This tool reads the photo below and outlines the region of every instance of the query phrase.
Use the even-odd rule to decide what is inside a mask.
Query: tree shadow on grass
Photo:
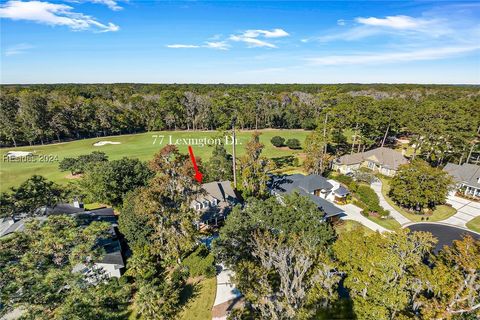
[[[276,157],[271,159],[274,163],[277,168],[281,168],[291,166],[293,166],[295,162],[295,156],[291,155],[287,155],[289,156]]]
[[[200,280],[190,280],[192,281],[187,281],[187,283],[184,287],[180,293],[180,307],[185,307],[190,302],[194,300],[199,294],[202,288],[202,284],[201,284]]]

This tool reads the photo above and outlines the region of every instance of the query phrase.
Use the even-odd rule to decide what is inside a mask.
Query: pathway
[[[390,216],[400,223],[402,225],[412,222],[404,216],[389,204],[385,198],[382,193],[382,183],[380,180],[376,180],[378,181],[372,183],[371,186],[379,198],[379,205],[390,212]]]
[[[342,205],[338,205],[337,203],[337,206],[343,209],[345,213],[345,216],[342,216],[341,219],[346,220],[353,220],[358,222],[365,226],[374,231],[385,232],[385,231],[389,232],[391,231],[375,223],[367,218],[361,214],[362,209],[352,204]]]
[[[446,202],[458,211],[452,216],[441,222],[463,227],[466,227],[466,223],[476,217],[480,216],[480,203],[461,198],[454,195],[449,195]]]
[[[235,307],[241,297],[241,293],[235,288],[230,279],[233,275],[233,271],[230,270],[221,264],[216,266],[219,271],[217,274],[217,282],[216,295],[212,311],[212,319],[217,320],[222,320],[227,319],[227,315],[228,311]]]

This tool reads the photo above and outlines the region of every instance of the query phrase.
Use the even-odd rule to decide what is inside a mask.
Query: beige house
[[[363,167],[369,168],[373,171],[380,173],[387,176],[394,176],[400,165],[407,164],[408,160],[401,154],[403,153],[384,147],[374,149],[359,153],[355,153],[339,157],[332,162],[332,169],[343,174],[347,174],[355,171]]]

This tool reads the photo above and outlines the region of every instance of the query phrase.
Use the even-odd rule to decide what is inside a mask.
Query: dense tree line
[[[321,213],[308,198],[297,195],[285,196],[285,207],[273,198],[264,201],[250,199],[243,209],[237,207],[227,220],[214,247],[218,261],[226,263],[235,273],[233,282],[245,296],[245,309],[235,311],[231,319],[242,319],[476,319],[480,314],[479,276],[480,260],[480,242],[468,236],[435,254],[434,249],[437,240],[428,232],[410,232],[404,229],[389,233],[374,233],[366,234],[360,229],[354,229],[336,236],[328,222],[320,223]],[[348,300],[345,294],[345,288],[348,292]],[[345,304],[349,300],[351,305]]]
[[[446,157],[467,157],[479,126],[479,87],[403,85],[145,85],[138,84],[77,85],[66,85],[2,86],[0,98],[0,144],[5,145],[35,144],[69,139],[158,130],[210,130],[230,128],[233,117],[237,118],[237,127],[245,129],[276,128],[294,128],[315,129],[318,123],[325,123],[329,128],[325,136],[341,143],[345,128],[354,133],[354,139],[346,149],[358,151],[376,144],[383,144],[388,136],[405,133],[411,135],[419,152],[429,159],[439,161]],[[323,121],[328,112],[328,121]]]

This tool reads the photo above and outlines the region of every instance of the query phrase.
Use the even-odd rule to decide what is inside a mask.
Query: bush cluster
[[[301,145],[299,140],[294,138],[292,139],[288,139],[286,142],[286,146],[291,149],[301,149]]]
[[[274,145],[276,147],[280,147],[284,146],[285,140],[283,137],[278,136],[274,136],[271,140],[272,145]]]
[[[355,194],[359,201],[363,202],[367,208],[363,208],[369,211],[367,212],[375,212],[379,214],[379,215],[386,216],[389,214],[388,211],[384,210],[379,204],[379,199],[377,195],[373,189],[366,185],[361,184],[363,185],[359,185],[356,189]]]
[[[206,246],[202,244],[203,245],[198,246],[197,249],[184,259],[182,263],[188,270],[190,277],[205,276],[209,278],[214,277],[216,274],[214,263],[214,256],[209,251]]]

